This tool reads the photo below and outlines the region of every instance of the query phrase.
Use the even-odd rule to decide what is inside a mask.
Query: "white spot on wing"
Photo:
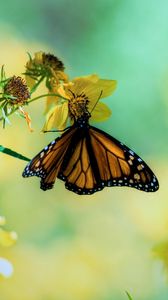
[[[131,150],[129,150],[129,153],[134,156],[134,152]]]

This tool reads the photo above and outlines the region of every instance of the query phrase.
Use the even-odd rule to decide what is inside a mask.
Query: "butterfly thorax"
[[[79,128],[79,127],[82,128],[89,128],[89,124],[88,121],[89,117],[84,115],[83,116],[78,118],[78,119],[74,121],[75,126]]]
[[[88,110],[88,106],[89,100],[85,94],[83,93],[79,95],[75,95],[73,92],[72,95],[73,96],[69,101],[69,110],[71,119],[73,119],[75,123],[78,123],[80,127],[80,124],[88,123],[88,119],[90,118],[90,114]]]

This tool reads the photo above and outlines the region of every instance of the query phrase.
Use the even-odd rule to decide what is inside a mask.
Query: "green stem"
[[[35,92],[37,88],[43,80],[44,80],[45,76],[42,76],[32,88],[30,92],[30,94],[31,96],[33,92],[34,93]]]
[[[44,94],[36,97],[28,101],[27,104],[28,106],[28,104],[33,102],[41,98],[48,97],[48,96],[55,97],[60,97],[60,95],[58,94],[52,93],[54,94]],[[10,112],[7,116],[10,116],[11,115],[18,110],[19,107],[16,107],[15,109]],[[62,97],[61,98],[67,101],[69,99]],[[4,118],[0,118],[0,121],[4,120],[2,119]]]
[[[27,102],[27,104],[28,104],[37,100],[41,98],[49,96],[56,97],[60,97],[60,95],[58,94],[52,93],[54,94],[44,94],[36,97]],[[68,99],[61,96],[62,99],[67,100],[68,100]]]

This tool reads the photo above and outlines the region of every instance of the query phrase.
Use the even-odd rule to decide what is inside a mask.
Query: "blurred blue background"
[[[27,60],[26,52],[34,53],[40,50],[52,53],[62,59],[66,67],[66,72],[72,77],[96,73],[102,78],[115,79],[119,82],[116,92],[109,98],[104,100],[114,112],[109,120],[95,125],[106,131],[136,151],[151,167],[160,181],[160,190],[153,195],[126,188],[110,188],[90,196],[78,196],[64,189],[64,184],[58,180],[53,191],[44,192],[39,190],[39,178],[24,179],[20,176],[26,163],[4,155],[0,156],[1,171],[0,200],[0,214],[7,216],[8,227],[18,231],[19,239],[15,247],[8,249],[0,249],[3,255],[10,259],[14,264],[15,272],[12,278],[0,282],[0,293],[3,300],[72,300],[93,300],[126,299],[125,290],[129,291],[134,299],[151,300],[167,300],[168,287],[161,263],[154,259],[152,250],[154,246],[168,238],[168,190],[167,186],[168,172],[168,54],[168,4],[167,0],[157,1],[119,0],[75,1],[41,0],[24,2],[7,0],[1,3],[0,16],[0,65],[4,64],[8,75],[21,75]],[[29,133],[25,123],[16,116],[11,117],[12,125],[1,131],[1,144],[28,156],[32,157],[51,140],[55,138],[55,134],[42,135],[40,131],[44,122],[44,100],[32,104],[29,108],[35,132]]]

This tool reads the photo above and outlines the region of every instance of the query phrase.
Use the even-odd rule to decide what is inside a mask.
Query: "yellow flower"
[[[53,83],[58,85],[61,81],[65,82],[68,80],[68,76],[64,73],[64,66],[62,62],[57,57],[52,54],[47,54],[41,51],[35,53],[34,58],[32,58],[29,54],[29,60],[26,65],[26,72],[24,73],[26,77],[26,81],[29,87],[33,88],[37,81],[45,78],[46,80],[46,87],[50,90],[48,91],[52,91]]]
[[[58,99],[54,107],[48,112],[43,130],[47,131],[53,128],[64,129],[66,125],[69,116],[71,120],[78,119],[82,114],[86,113],[91,115],[91,119],[97,121],[103,121],[109,118],[111,114],[111,111],[108,106],[101,102],[99,102],[100,98],[104,98],[110,96],[116,87],[116,80],[110,80],[100,79],[97,75],[93,74],[88,76],[80,77],[76,78],[71,82],[60,85],[57,91],[63,99],[61,104]]]

